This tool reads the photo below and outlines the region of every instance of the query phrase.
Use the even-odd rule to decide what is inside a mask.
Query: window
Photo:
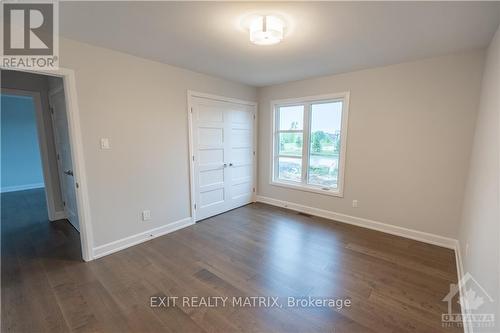
[[[271,183],[275,185],[296,188],[319,193],[342,196],[346,138],[347,136],[348,93],[273,102],[274,118],[272,177]]]

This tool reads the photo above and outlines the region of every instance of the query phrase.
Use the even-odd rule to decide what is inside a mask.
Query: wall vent
[[[313,216],[313,215],[306,213],[302,212],[298,212],[297,215],[300,215],[305,217],[312,218]]]

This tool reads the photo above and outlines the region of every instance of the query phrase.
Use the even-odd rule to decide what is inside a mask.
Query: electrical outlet
[[[151,211],[149,210],[144,210],[142,213],[142,220],[144,221],[151,220]]]
[[[358,206],[358,200],[353,200],[352,202],[352,206],[353,208],[357,208]]]

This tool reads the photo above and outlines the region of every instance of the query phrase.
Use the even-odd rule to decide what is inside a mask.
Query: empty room
[[[323,2],[45,1],[2,1],[1,106],[1,332],[255,332],[386,333],[415,332],[499,333],[500,324],[500,1],[394,2]]]

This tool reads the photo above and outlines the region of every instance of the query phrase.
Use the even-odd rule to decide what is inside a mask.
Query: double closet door
[[[195,218],[198,221],[247,204],[253,202],[255,187],[255,142],[254,138],[255,122],[255,105],[240,104],[199,97],[191,97],[191,103],[192,143],[193,155]]]

